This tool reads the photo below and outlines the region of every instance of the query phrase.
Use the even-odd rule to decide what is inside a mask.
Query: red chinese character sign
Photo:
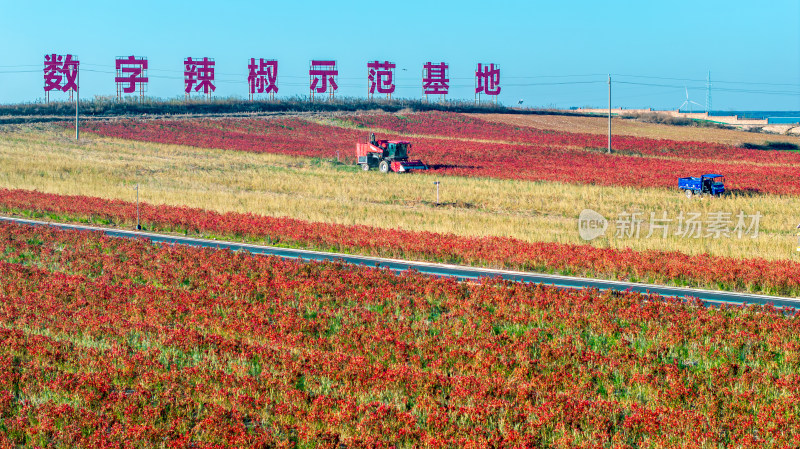
[[[432,62],[428,62],[423,66],[422,81],[423,95],[427,98],[428,95],[441,95],[442,101],[448,93],[450,80],[449,77],[449,65],[443,62],[434,65]]]
[[[498,65],[494,64],[484,65],[478,62],[475,74],[475,89],[476,101],[480,103],[480,95],[483,94],[494,96],[494,101],[497,101],[497,96],[501,92],[500,83],[500,70]]]
[[[189,98],[192,90],[203,93],[210,97],[211,92],[215,91],[215,86],[213,83],[215,79],[215,60],[205,57],[202,60],[189,57],[184,60],[184,80],[186,97]]]
[[[397,65],[388,61],[381,62],[377,61],[367,62],[368,74],[368,98],[372,98],[376,91],[380,94],[386,94],[387,98],[391,98],[391,94],[395,91],[394,76],[394,70]]]
[[[309,77],[310,75],[310,97],[313,102],[315,94],[323,94],[328,92],[330,99],[333,99],[335,92],[338,88],[336,81],[338,77],[338,72],[335,60],[312,60],[310,64]]]
[[[116,69],[116,75],[115,79],[117,95],[117,99],[120,100],[123,94],[128,94],[135,93],[138,89],[140,100],[143,99],[149,79],[147,75],[148,61],[146,57],[136,57],[132,55],[127,57],[117,57],[115,65]]]
[[[43,71],[44,77],[44,83],[45,101],[49,103],[49,95],[51,91],[60,91],[69,93],[69,100],[73,101],[73,92],[77,91],[78,87],[78,78],[79,62],[77,56],[69,54],[65,55],[49,54],[44,56],[44,67]]]
[[[248,66],[248,81],[249,99],[253,100],[255,93],[268,93],[270,99],[274,99],[274,95],[278,92],[277,80],[278,70],[278,62],[275,60],[269,60],[259,59],[257,64],[255,58],[250,58]]]

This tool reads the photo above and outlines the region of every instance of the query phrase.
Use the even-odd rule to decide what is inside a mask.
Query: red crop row
[[[201,147],[313,157],[331,157],[336,155],[336,151],[344,151],[344,142],[350,143],[346,148],[354,147],[357,140],[366,138],[366,134],[344,128],[321,125],[297,118],[273,118],[264,120],[231,119],[211,120],[154,120],[150,121],[124,120],[104,122],[89,122],[83,125],[84,130],[102,135],[144,141]],[[349,151],[341,156],[351,155]]]
[[[615,186],[656,187],[677,190],[678,178],[706,173],[723,173],[726,178],[726,188],[732,191],[800,195],[800,183],[795,166],[761,166],[733,163],[706,161],[697,162],[640,157],[565,149],[548,146],[525,146],[506,144],[485,144],[455,140],[417,139],[414,154],[448,175],[483,177]]]
[[[473,115],[442,112],[424,112],[404,115],[390,114],[365,114],[346,116],[341,119],[366,129],[376,128],[388,130],[402,134],[416,134],[441,136],[453,138],[490,140],[567,148],[607,148],[607,135],[546,130],[487,121]],[[740,161],[775,164],[800,164],[800,154],[782,151],[766,151],[747,149],[711,142],[689,141],[678,141],[667,139],[656,139],[619,135],[613,135],[612,146],[615,151],[633,155],[667,156],[715,161]]]
[[[415,138],[412,156],[422,158],[437,173],[452,175],[621,186],[676,188],[677,178],[705,173],[723,173],[727,178],[727,186],[730,190],[779,194],[800,194],[800,184],[795,167],[790,165],[770,166],[705,160],[696,162],[604,153],[545,143],[522,145],[495,143],[482,143],[454,139]],[[346,160],[354,161],[354,143],[367,138],[367,132],[317,124],[294,118],[260,120],[244,119],[165,121],[132,121],[98,122],[87,124],[86,129],[102,135],[155,142],[191,145],[201,147],[331,158],[337,155]]]
[[[558,272],[597,277],[704,286],[714,288],[741,289],[786,295],[800,295],[800,263],[786,260],[740,259],[657,251],[642,252],[555,243],[532,243],[505,237],[468,237],[428,232],[420,232],[352,225],[330,224],[238,213],[220,213],[199,209],[141,203],[141,220],[151,230],[208,233],[236,238],[243,237],[269,243],[403,258],[432,260],[472,265],[484,265],[533,271]],[[32,191],[0,189],[0,210],[37,216],[49,216],[57,220],[90,220],[101,223],[130,223],[135,221],[136,208],[134,203],[93,197],[56,195]]]
[[[307,264],[206,249],[162,246],[93,234],[0,224],[0,445],[4,447],[423,447],[721,447],[787,447],[800,445],[799,381],[800,320],[766,309],[711,309],[627,293],[613,294],[496,282],[466,284],[414,274],[396,275],[389,271],[329,264]]]

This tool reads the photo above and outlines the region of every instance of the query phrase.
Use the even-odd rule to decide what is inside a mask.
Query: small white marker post
[[[436,188],[436,204],[439,205],[439,187],[440,183],[441,182],[437,181],[432,182],[435,184]]]
[[[800,252],[800,232],[799,230],[797,234],[798,236],[798,242],[797,246],[796,251]],[[798,224],[797,229],[800,230],[800,224]]]
[[[139,184],[137,183],[135,188],[136,192],[136,228],[137,230],[141,230],[140,222],[139,201]]]

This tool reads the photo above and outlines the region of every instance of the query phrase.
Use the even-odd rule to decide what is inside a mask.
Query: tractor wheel
[[[382,173],[387,173],[390,171],[390,167],[388,162],[386,161],[381,161],[379,165],[379,171]]]
[[[365,164],[361,164],[361,167],[363,171],[369,171],[370,169],[370,167],[368,163],[363,163]]]
[[[687,198],[692,198],[693,194],[693,192],[694,191],[686,189],[688,190],[685,191],[686,193]]]

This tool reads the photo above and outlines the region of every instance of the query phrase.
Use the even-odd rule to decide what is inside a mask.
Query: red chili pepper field
[[[383,270],[328,264],[308,264],[213,250],[164,246],[97,235],[0,224],[0,444],[4,447],[452,447],[795,447],[800,444],[800,331],[796,317],[765,308],[717,309],[624,293],[601,293],[497,282],[468,284],[411,274],[399,276]]]

